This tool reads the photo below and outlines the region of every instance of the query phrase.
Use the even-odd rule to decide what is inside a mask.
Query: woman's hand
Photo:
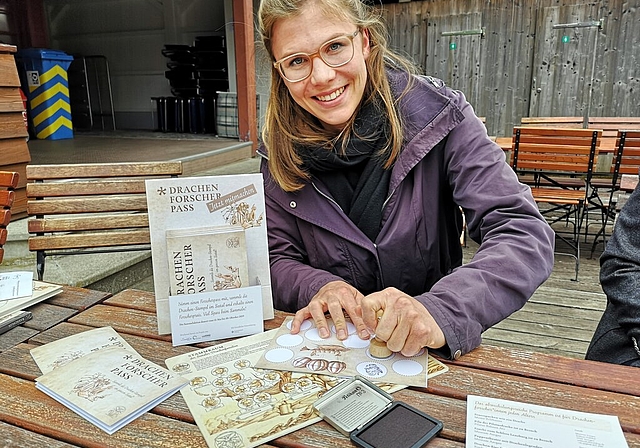
[[[361,300],[361,309],[363,320],[369,329],[374,332],[377,338],[387,342],[387,347],[394,352],[399,352],[408,357],[414,356],[424,347],[439,348],[445,345],[446,341],[442,331],[424,305],[410,296],[395,288],[387,288],[382,291],[370,294]],[[376,317],[377,310],[382,310],[383,314],[380,320]]]
[[[346,312],[355,326],[360,339],[368,339],[370,335],[363,321],[361,312],[360,303],[364,296],[354,287],[343,281],[332,281],[323,286],[311,300],[308,305],[297,312],[292,322],[291,333],[297,334],[303,321],[309,318],[313,319],[319,334],[321,338],[327,338],[331,335],[325,314],[328,310],[335,326],[337,338],[343,341],[349,336],[344,312]]]

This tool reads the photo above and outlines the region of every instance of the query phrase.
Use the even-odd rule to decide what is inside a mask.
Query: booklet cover
[[[118,347],[137,353],[112,327],[101,327],[72,335],[34,348],[29,351],[31,355],[43,374],[50,372],[88,354],[105,348]]]
[[[185,385],[189,381],[145,359],[130,350],[118,347],[111,347],[90,353],[76,360],[36,378],[36,387],[106,432],[111,434],[163,401]]]
[[[170,272],[167,257],[167,230],[201,227],[222,226],[232,227],[241,226],[245,232],[248,266],[248,286],[261,286],[264,320],[274,318],[273,309],[266,224],[263,181],[261,173],[218,176],[184,177],[178,178],[146,180],[146,185],[156,303],[159,334],[167,334],[171,332],[169,297],[170,293]]]
[[[240,288],[249,286],[248,262],[245,232],[242,227],[234,226],[216,226],[199,228],[179,229],[170,229],[166,231],[167,256],[169,269],[170,295],[181,295]]]
[[[5,316],[15,311],[18,311],[45,300],[61,292],[63,288],[62,286],[40,281],[33,280],[32,294],[28,296],[10,299],[0,300],[0,317]]]

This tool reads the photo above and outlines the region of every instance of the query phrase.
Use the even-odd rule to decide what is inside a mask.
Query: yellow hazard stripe
[[[43,110],[37,115],[33,118],[33,122],[34,126],[37,126],[44,121],[44,120],[53,116],[61,109],[71,114],[70,104],[62,99],[58,99],[55,103]]]
[[[61,93],[68,98],[69,96],[69,90],[66,86],[61,83],[56,83],[55,85],[38,95],[29,102],[31,109],[32,110],[41,104],[45,101],[50,99],[56,95],[56,94]]]
[[[64,117],[59,117],[55,122],[45,128],[37,133],[37,139],[44,139],[50,136],[56,132],[60,127],[66,127],[72,130],[72,122],[68,118]]]
[[[66,82],[68,80],[67,76],[67,72],[59,65],[55,65],[50,69],[40,75],[40,84],[45,84],[56,76],[58,75],[62,77]]]

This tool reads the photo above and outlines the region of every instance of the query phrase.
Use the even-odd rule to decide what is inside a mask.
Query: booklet
[[[137,353],[127,342],[124,338],[117,333],[112,327],[101,327],[79,333],[36,347],[30,350],[31,355],[43,374],[65,365],[88,354],[105,348],[118,347]]]
[[[63,288],[62,286],[40,281],[33,280],[32,287],[32,294],[22,297],[0,300],[0,317],[7,315],[15,311],[18,311],[45,300],[61,292]]]
[[[466,448],[510,448],[515,446],[523,448],[591,448],[596,447],[629,448],[618,420],[617,416],[587,413],[506,400],[469,395],[467,399],[466,440]]]
[[[248,264],[245,231],[241,226],[213,226],[200,228],[170,229],[166,230],[166,240],[169,271],[170,295],[186,295],[212,291],[216,291],[240,288],[249,286]]]
[[[244,241],[239,237],[236,241],[239,247],[246,246],[247,276],[243,278],[238,277],[245,263],[227,262],[224,257],[216,259],[208,254],[207,242],[199,242],[198,254],[191,261],[203,264],[211,257],[212,263],[223,263],[213,273],[213,284],[220,288],[240,283],[244,286],[259,286],[261,293],[263,320],[272,319],[274,315],[272,298],[266,223],[263,179],[260,173],[214,176],[184,177],[165,179],[147,179],[146,186],[157,317],[159,334],[172,333],[169,298],[172,294],[172,270],[175,278],[176,268],[169,265],[167,232],[169,231],[169,242],[179,229],[189,228],[192,235],[195,227],[201,227],[201,234],[212,233],[206,229],[225,227],[231,232],[239,226],[244,230]],[[180,279],[173,286],[174,291],[181,289]],[[181,260],[170,260],[186,266],[184,256]]]
[[[33,317],[31,311],[17,311],[1,317],[0,318],[0,335],[16,327],[29,320]]]
[[[187,380],[143,358],[133,351],[118,347],[111,347],[92,352],[76,360],[36,378],[36,387],[109,434],[113,433],[160,403],[187,384]]]

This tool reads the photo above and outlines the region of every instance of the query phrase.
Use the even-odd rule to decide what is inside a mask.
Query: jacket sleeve
[[[635,338],[637,344],[640,344],[640,186],[637,186],[622,209],[617,218],[613,233],[600,259],[601,268],[600,275],[600,282],[609,302],[609,309],[613,310],[615,318],[630,338]]]
[[[505,161],[505,155],[501,148],[489,139],[483,124],[475,115],[462,93],[449,90],[448,94],[465,117],[448,135],[445,150],[447,177],[455,201],[464,211],[470,237],[481,245],[472,260],[455,269],[436,283],[429,292],[417,298],[428,308],[446,335],[447,346],[441,355],[456,358],[480,345],[482,332],[522,307],[540,284],[550,276],[554,261],[554,233],[539,212],[528,187],[520,183],[512,169]]]
[[[326,271],[311,267],[302,240],[296,219],[292,214],[282,210],[283,206],[274,200],[269,190],[278,188],[266,167],[266,161],[263,159],[261,168],[265,181],[265,201],[272,287],[275,308],[284,311],[295,312],[307,305],[311,299],[324,284],[343,279]]]

